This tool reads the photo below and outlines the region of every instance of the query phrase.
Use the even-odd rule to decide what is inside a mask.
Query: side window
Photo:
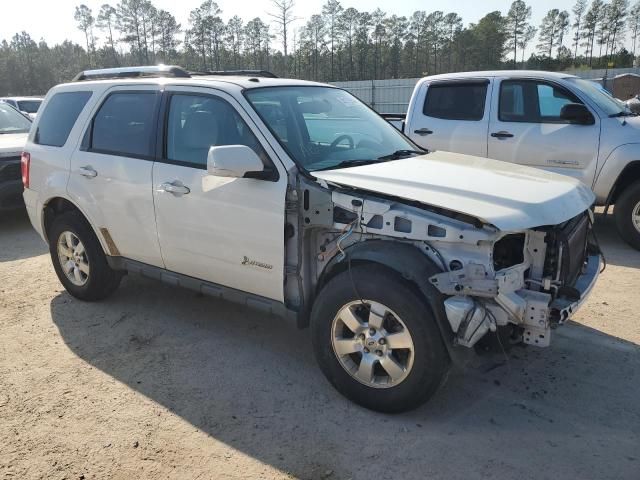
[[[501,121],[525,121],[525,105],[524,107],[525,90],[522,84],[511,82],[503,82],[501,86],[500,99],[499,117]]]
[[[487,83],[475,83],[468,83],[434,84],[429,86],[423,109],[424,115],[431,117],[449,120],[456,120],[479,121],[483,119],[484,115],[485,105],[487,90]]]
[[[167,126],[166,145],[166,158],[173,161],[182,162],[202,168],[206,168],[208,152],[211,146],[235,145],[244,145],[249,147],[257,153],[266,165],[270,165],[266,154],[256,138],[244,121],[230,104],[223,100],[214,97],[179,94],[173,94],[170,101]]]
[[[560,121],[560,113],[563,106],[569,103],[582,103],[576,97],[566,90],[553,86],[545,84],[538,84],[537,87],[539,106],[539,112],[542,119],[544,119]]]
[[[93,151],[124,156],[143,157],[152,157],[153,149],[156,107],[159,94],[149,91],[140,91],[138,92],[119,92],[109,95],[96,114],[93,120],[91,139],[89,149]]]
[[[582,103],[578,98],[566,89],[550,84],[533,80],[508,80],[502,82],[500,87],[499,110],[499,120],[505,122],[546,123],[565,123],[560,117],[560,113],[563,106],[569,103]]]
[[[40,115],[36,132],[34,138],[34,143],[48,146],[61,147],[65,144],[70,133],[79,115],[85,106],[93,92],[85,91],[79,92],[63,92],[55,94],[49,101],[44,110]]]

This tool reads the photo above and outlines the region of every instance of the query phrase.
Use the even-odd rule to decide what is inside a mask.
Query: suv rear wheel
[[[622,193],[615,203],[614,212],[617,228],[622,238],[634,248],[640,250],[640,182],[636,182],[627,187]]]
[[[58,278],[68,292],[76,298],[87,301],[93,301],[105,298],[111,294],[118,286],[122,277],[122,273],[111,269],[106,261],[106,257],[96,236],[84,218],[78,212],[65,212],[55,218],[48,233],[50,254]]]
[[[311,317],[312,339],[317,360],[324,374],[337,390],[351,400],[369,409],[391,413],[404,411],[417,407],[431,397],[442,382],[448,366],[448,356],[431,311],[425,303],[401,277],[386,269],[372,265],[355,267],[336,276],[324,287],[315,301]]]

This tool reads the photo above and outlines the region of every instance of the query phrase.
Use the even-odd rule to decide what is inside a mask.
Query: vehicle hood
[[[328,182],[407,199],[473,216],[504,231],[516,231],[546,225],[556,225],[568,220],[590,207],[596,198],[587,186],[572,178],[532,168],[484,158],[445,152],[433,152],[428,154],[401,160],[347,168],[314,172],[314,176]]]
[[[27,141],[28,133],[19,133],[17,134],[0,134],[0,156],[6,156],[9,154],[16,154],[20,155]]]

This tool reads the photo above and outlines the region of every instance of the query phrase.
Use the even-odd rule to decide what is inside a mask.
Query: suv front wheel
[[[622,238],[629,244],[636,249],[640,250],[640,182],[636,182],[627,187],[621,194],[615,203],[614,212],[617,228]]]
[[[336,276],[322,289],[315,302],[311,317],[312,339],[317,360],[324,374],[337,390],[351,400],[369,409],[390,413],[405,411],[416,407],[430,398],[441,384],[449,362],[447,353],[431,311],[420,296],[400,276],[389,270],[373,265],[355,267]]]
[[[48,233],[50,254],[57,275],[60,281],[69,293],[80,300],[91,301],[99,300],[107,297],[117,288],[122,277],[122,273],[111,269],[106,261],[106,257],[98,240],[91,227],[79,213],[70,211],[63,213],[55,218]]]

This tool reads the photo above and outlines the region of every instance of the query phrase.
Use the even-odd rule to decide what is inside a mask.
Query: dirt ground
[[[598,229],[609,264],[588,302],[571,323],[556,331],[550,349],[514,348],[505,362],[498,354],[481,368],[455,373],[431,402],[412,412],[391,417],[361,409],[334,392],[313,361],[308,331],[298,331],[285,321],[133,276],[126,277],[116,295],[101,303],[82,303],[70,297],[57,281],[44,244],[32,230],[24,213],[0,217],[0,477],[7,479],[254,479],[473,479],[640,479],[640,269],[640,252],[633,251],[618,238],[611,218],[598,217]]]

